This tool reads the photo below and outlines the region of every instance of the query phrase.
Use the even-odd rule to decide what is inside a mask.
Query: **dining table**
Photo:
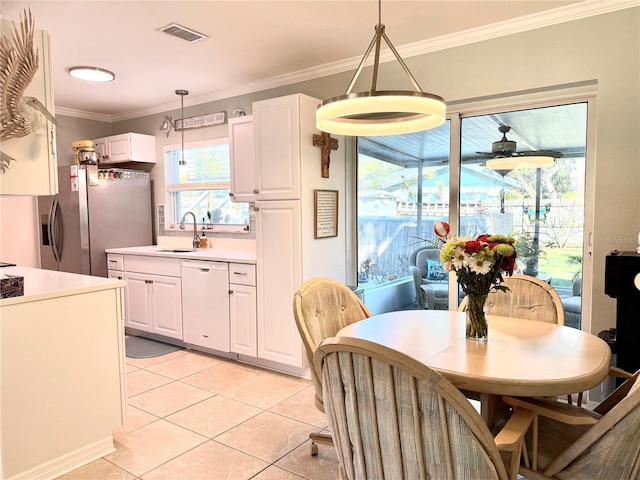
[[[374,315],[338,330],[337,336],[346,336],[368,340],[406,354],[438,372],[461,390],[478,393],[481,401],[481,415],[491,428],[503,406],[501,396],[552,397],[589,390],[603,381],[608,374],[611,361],[611,350],[607,343],[595,335],[570,327],[538,321],[507,317],[488,315],[488,338],[482,342],[466,338],[466,313],[457,311],[405,310]]]

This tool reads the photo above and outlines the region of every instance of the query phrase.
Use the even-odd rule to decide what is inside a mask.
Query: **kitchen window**
[[[182,157],[181,145],[166,146],[164,151],[167,191],[167,199],[172,213],[168,214],[168,228],[177,228],[184,214],[193,211],[200,227],[209,230],[243,230],[249,223],[249,204],[231,202],[229,194],[230,184],[230,166],[228,137],[187,143],[184,144],[184,153],[185,167],[180,167],[179,162]]]

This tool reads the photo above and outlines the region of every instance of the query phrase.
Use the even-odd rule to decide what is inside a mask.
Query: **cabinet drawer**
[[[256,282],[255,265],[249,264],[229,263],[229,283],[234,284],[246,285],[251,286],[255,286]]]
[[[121,271],[124,270],[124,260],[122,254],[112,254],[108,253],[107,256],[107,269],[112,270],[117,270]]]
[[[181,277],[181,260],[178,258],[165,258],[146,256],[126,255],[124,259],[124,266],[125,271],[177,277]]]

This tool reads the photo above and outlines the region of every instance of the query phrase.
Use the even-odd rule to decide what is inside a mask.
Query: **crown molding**
[[[396,48],[403,59],[465,45],[515,34],[639,6],[640,0],[587,0],[543,12],[491,24],[448,35],[404,45]],[[357,56],[278,76],[272,77],[256,82],[195,97],[189,97],[188,105],[196,105],[234,97],[320,78],[355,70],[363,57]],[[180,102],[174,101],[147,109],[110,116],[101,115],[61,108],[55,108],[60,114],[112,123],[162,113],[180,108]],[[394,54],[387,50],[380,53],[380,62],[384,63],[395,60]],[[365,65],[371,65],[374,60],[368,60]]]
[[[58,115],[69,116],[71,117],[104,122],[111,123],[113,122],[113,116],[101,114],[79,110],[55,106],[55,114]]]

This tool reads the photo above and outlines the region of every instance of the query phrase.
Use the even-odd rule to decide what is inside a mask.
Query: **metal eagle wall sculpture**
[[[34,28],[34,22],[30,12],[25,11],[23,17],[21,14],[20,29],[13,23],[13,30],[11,36],[0,36],[0,87],[1,91],[0,112],[0,144],[8,140],[25,137],[37,131],[41,125],[40,114],[59,127],[61,125],[37,98],[23,95],[26,89],[33,79],[39,67],[38,50],[33,48]],[[10,163],[17,160],[0,150],[0,171],[4,174]]]

